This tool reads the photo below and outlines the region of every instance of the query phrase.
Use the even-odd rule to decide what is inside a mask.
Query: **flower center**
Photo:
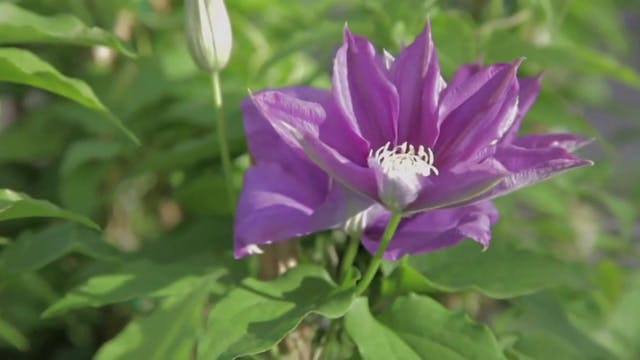
[[[428,176],[432,174],[438,175],[438,169],[433,165],[434,161],[434,155],[432,150],[421,145],[417,149],[406,142],[393,148],[388,141],[384,146],[380,147],[374,154],[371,149],[369,156],[376,159],[385,173],[391,176],[398,177],[412,176],[418,174],[424,176]]]

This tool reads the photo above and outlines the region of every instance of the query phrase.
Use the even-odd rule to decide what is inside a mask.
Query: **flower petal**
[[[569,152],[561,147],[537,148],[528,149],[515,146],[508,146],[504,147],[498,147],[494,156],[495,160],[500,162],[510,173],[509,175],[504,177],[497,185],[486,192],[472,198],[463,203],[468,204],[479,201],[489,200],[544,180],[573,168],[590,165],[593,165],[593,162],[579,158]]]
[[[475,198],[485,193],[502,181],[509,173],[502,164],[492,159],[488,159],[478,164],[472,163],[462,163],[455,167],[439,173],[438,175],[433,175],[423,178],[422,183],[421,191],[416,200],[406,208],[405,213],[414,213],[432,209],[457,206],[461,204],[467,204],[469,199]]]
[[[424,29],[409,46],[404,49],[393,63],[390,70],[390,76],[398,92],[399,100],[398,135],[398,143],[408,142],[412,144],[432,147],[438,134],[437,107],[441,91],[446,85],[440,73],[440,69],[435,47],[433,43],[428,22]]]
[[[333,83],[333,91],[336,100],[344,115],[358,132],[370,143],[371,147],[375,149],[380,147],[389,141],[395,143],[397,136],[397,121],[399,108],[397,91],[384,73],[386,71],[377,58],[373,45],[365,38],[353,34],[345,27],[345,42],[338,51],[334,60]]]
[[[443,119],[440,129],[440,133],[434,151],[436,155],[436,166],[440,169],[470,158],[479,150],[499,140],[511,126],[516,116],[518,108],[518,83],[516,75],[517,70],[522,58],[510,64],[499,64],[490,66],[481,70],[445,93],[439,107],[439,116]]]
[[[369,167],[374,170],[378,193],[378,197],[387,208],[394,211],[401,211],[416,199],[421,189],[421,180],[419,175],[415,174],[403,174],[400,176],[393,176],[388,174],[384,171],[379,163],[374,157],[369,158]]]
[[[312,189],[300,178],[290,175],[276,163],[262,163],[249,168],[245,173],[243,188],[239,201],[234,226],[234,253],[237,258],[245,256],[259,251],[257,245],[269,243],[307,234],[322,229],[317,226],[312,226],[311,216],[315,208],[323,202],[326,194]],[[329,181],[327,176],[324,181]]]
[[[513,145],[520,147],[532,149],[536,149],[552,147],[559,147],[569,151],[573,151],[591,142],[593,139],[569,133],[557,133],[555,134],[529,134],[517,137],[512,142]]]
[[[267,91],[251,96],[256,107],[269,122],[285,143],[290,147],[292,152],[308,158],[335,179],[339,181],[352,190],[368,196],[377,200],[377,190],[374,172],[367,167],[363,167],[344,156],[321,140],[322,125],[326,118],[326,111],[320,104],[304,101],[277,91]]]
[[[369,149],[368,143],[354,132],[339,111],[330,92],[322,89],[301,86],[276,89],[277,91],[301,100],[322,105],[326,115],[319,129],[321,139],[344,155],[355,161],[359,159],[365,166]],[[269,122],[259,111],[250,97],[243,99],[242,106],[244,125],[250,154],[256,162],[270,161],[279,163],[285,167],[290,162],[291,146],[284,142]],[[262,91],[253,95],[255,96],[265,91]]]
[[[535,101],[539,93],[541,85],[541,75],[534,77],[519,78],[518,112],[514,121],[510,128],[504,136],[501,142],[508,143],[512,141],[516,136],[520,128],[522,120]]]
[[[491,235],[491,225],[498,220],[498,212],[489,201],[468,206],[433,210],[411,216],[402,220],[384,255],[384,259],[395,260],[406,255],[430,252],[454,245],[466,238],[470,238],[479,243],[485,248],[489,246]],[[363,233],[363,244],[370,252],[375,253],[389,218],[390,214],[386,213],[377,218]]]
[[[241,103],[244,125],[249,151],[254,163],[274,162],[278,164],[287,172],[295,174],[306,182],[312,190],[326,191],[327,183],[327,174],[311,161],[306,155],[293,150],[290,144],[286,143],[269,122],[260,112],[250,98],[246,98]],[[293,87],[280,90],[304,100],[320,102],[332,96],[328,91],[307,87]]]

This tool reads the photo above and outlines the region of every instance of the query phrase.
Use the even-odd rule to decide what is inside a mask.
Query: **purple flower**
[[[475,64],[462,66],[447,84],[441,75],[428,23],[423,32],[394,59],[389,54],[379,55],[369,41],[344,29],[344,43],[335,56],[332,90],[298,87],[260,91],[243,102],[244,120],[249,149],[256,163],[246,172],[235,223],[235,256],[240,257],[259,251],[258,245],[286,239],[332,228],[364,229],[363,244],[374,253],[385,225],[392,213],[403,213],[403,218],[385,254],[389,260],[403,255],[437,250],[470,237],[487,248],[491,236],[490,227],[498,219],[498,213],[489,200],[542,180],[565,170],[592,163],[574,156],[571,151],[586,143],[585,138],[571,134],[540,134],[517,136],[521,121],[539,93],[540,78],[518,78],[516,72],[522,60],[485,66]]]

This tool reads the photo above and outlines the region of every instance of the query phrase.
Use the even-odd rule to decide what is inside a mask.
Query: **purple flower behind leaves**
[[[335,56],[331,91],[301,86],[265,91],[250,95],[242,104],[249,149],[256,163],[246,173],[235,222],[235,256],[240,257],[259,251],[259,245],[338,227],[363,232],[363,245],[373,253],[391,213],[403,213],[403,218],[385,254],[386,259],[396,259],[404,255],[432,251],[455,244],[469,237],[487,248],[491,237],[491,227],[499,215],[489,200],[572,168],[592,164],[575,156],[571,151],[586,143],[588,139],[572,134],[549,134],[517,135],[522,119],[539,93],[540,78],[518,78],[516,74],[522,60],[485,66],[477,64],[462,66],[447,84],[441,75],[428,23],[422,33],[394,59],[389,54],[379,55],[369,41],[345,29],[344,42]]]

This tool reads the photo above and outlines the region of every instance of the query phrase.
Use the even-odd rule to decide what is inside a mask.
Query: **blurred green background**
[[[92,357],[100,348],[99,359],[126,358],[112,346],[152,341],[178,347],[161,330],[141,321],[154,310],[167,285],[180,287],[211,271],[211,258],[225,253],[222,287],[257,269],[257,260],[231,261],[231,212],[225,201],[208,76],[198,71],[190,59],[184,38],[182,0],[26,0],[12,2],[40,15],[71,14],[87,24],[115,33],[126,44],[124,49],[56,43],[9,41],[2,44],[28,49],[67,76],[84,80],[115,116],[142,141],[138,147],[114,125],[112,116],[33,87],[0,81],[0,186],[29,194],[91,218],[105,231],[101,234],[59,221],[23,219],[0,223],[0,359],[83,359]],[[242,172],[248,165],[239,104],[249,89],[305,84],[329,88],[332,57],[340,43],[344,24],[393,54],[414,38],[429,17],[444,74],[448,79],[458,65],[479,60],[488,63],[526,57],[519,75],[544,73],[542,93],[524,122],[523,132],[568,131],[585,134],[597,139],[581,153],[597,162],[593,168],[581,169],[496,201],[503,215],[495,230],[493,242],[511,242],[581,264],[581,277],[568,288],[497,302],[471,292],[449,299],[449,307],[462,308],[491,326],[513,358],[603,358],[640,359],[640,248],[637,215],[640,198],[640,128],[637,109],[640,97],[640,2],[633,0],[455,0],[445,1],[339,0],[288,1],[244,0],[227,2],[234,33],[232,61],[221,74],[229,139],[234,160],[236,187],[241,187]],[[324,238],[301,242],[309,259],[326,259]],[[144,332],[136,338],[129,333],[122,341],[123,328],[130,321]],[[78,296],[70,299],[64,295],[75,286],[85,286]],[[126,287],[108,274],[134,277]],[[95,289],[87,279],[106,281]]]

